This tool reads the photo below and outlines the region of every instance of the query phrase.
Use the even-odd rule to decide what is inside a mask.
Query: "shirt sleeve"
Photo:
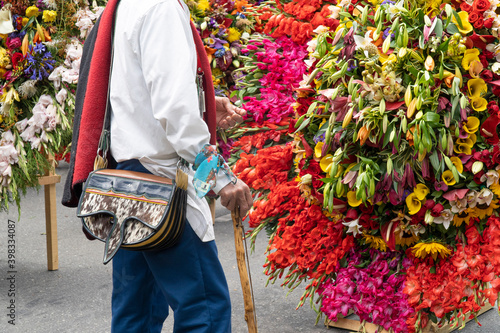
[[[196,81],[196,51],[189,20],[189,16],[177,0],[168,0],[160,3],[153,7],[145,16],[138,33],[139,41],[138,51],[145,81],[150,95],[154,118],[158,120],[165,131],[166,138],[178,155],[192,164],[205,144],[209,143],[210,135],[208,128],[200,114]]]

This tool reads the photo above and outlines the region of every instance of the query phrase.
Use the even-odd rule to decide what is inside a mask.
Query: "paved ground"
[[[9,213],[0,213],[0,332],[46,333],[65,332],[77,333],[110,332],[111,267],[102,265],[103,244],[87,241],[81,232],[79,220],[75,218],[74,210],[66,208],[59,204],[62,191],[62,184],[57,185],[58,202],[57,213],[58,217],[59,271],[47,271],[46,260],[44,200],[43,187],[38,193],[34,190],[29,191],[23,200],[20,220],[14,207]],[[286,297],[286,292],[278,284],[265,287],[266,277],[262,275],[266,240],[263,234],[257,242],[256,251],[250,258],[258,320],[259,333],[326,332],[327,328],[321,322],[315,327],[316,314],[306,305],[298,310],[294,310],[301,294],[300,289]],[[234,240],[232,222],[227,210],[219,206],[216,213],[215,229],[220,258],[227,276],[232,300],[233,332],[238,333],[248,332],[244,318],[243,301],[234,250]],[[15,220],[16,245],[15,304],[15,327],[8,323],[9,304],[11,297],[7,294],[10,287],[7,251],[8,219]],[[495,308],[480,317],[482,329],[472,322],[461,332],[500,333],[500,318]],[[163,332],[172,332],[173,318],[169,318],[165,324]],[[64,177],[67,171],[67,165],[62,163],[57,172]],[[330,329],[330,333],[347,332],[342,330]]]

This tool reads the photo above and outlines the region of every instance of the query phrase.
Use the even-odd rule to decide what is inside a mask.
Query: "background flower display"
[[[0,85],[1,89],[0,104],[0,187],[1,199],[0,208],[6,209],[11,201],[16,202],[19,208],[20,196],[28,187],[38,186],[38,176],[42,175],[48,166],[48,157],[52,155],[63,155],[71,141],[72,118],[74,106],[74,92],[77,81],[83,40],[102,9],[103,1],[95,2],[96,7],[90,11],[87,1],[43,0],[37,1],[17,0],[1,1],[0,20]]]
[[[419,332],[432,321],[442,325],[473,317],[486,302],[494,304],[498,297],[500,269],[494,253],[498,251],[498,157],[499,91],[498,1],[341,1],[328,7],[329,24],[317,27],[303,43],[308,45],[307,72],[296,92],[288,143],[258,150],[252,154],[241,154],[233,168],[260,196],[249,215],[254,237],[265,228],[270,236],[266,272],[272,282],[281,277],[284,285],[294,289],[303,281],[306,285],[302,301],[320,301],[320,310],[333,320],[352,309],[365,322],[372,322],[395,332]],[[295,6],[295,1],[277,5],[271,12]],[[267,17],[285,21],[286,13]],[[292,30],[284,28],[278,32],[266,30],[275,36]],[[288,10],[291,23],[298,19]],[[293,14],[307,6],[302,3]]]

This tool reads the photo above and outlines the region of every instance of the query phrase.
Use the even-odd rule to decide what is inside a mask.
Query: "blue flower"
[[[42,80],[48,77],[52,71],[54,67],[55,62],[50,51],[48,51],[45,45],[41,43],[36,43],[34,46],[30,46],[30,52],[26,55],[28,66],[24,71],[25,74],[30,76],[30,80]]]

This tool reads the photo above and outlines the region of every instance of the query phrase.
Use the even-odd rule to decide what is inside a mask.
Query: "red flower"
[[[12,55],[11,61],[14,68],[17,67],[20,62],[24,60],[24,57],[21,52],[17,52]]]
[[[475,0],[472,7],[474,11],[477,11],[482,13],[490,8],[491,6],[490,2],[487,0]]]
[[[482,14],[476,11],[473,11],[469,13],[469,15],[468,19],[470,23],[474,24],[477,20],[482,19]]]
[[[491,29],[494,21],[494,18],[488,18],[488,19],[484,21],[484,27],[488,29]]]
[[[468,12],[469,13],[473,10],[471,5],[467,4],[469,3],[463,2],[460,4],[460,8],[464,11]]]

